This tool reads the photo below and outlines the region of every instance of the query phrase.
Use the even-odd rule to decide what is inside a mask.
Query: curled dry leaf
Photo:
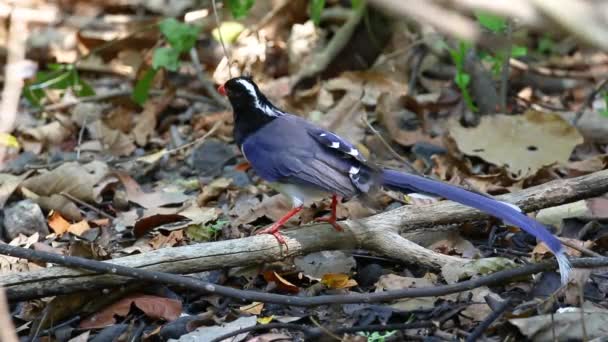
[[[166,109],[173,99],[175,95],[175,90],[170,90],[159,97],[147,101],[142,112],[136,121],[137,123],[132,132],[136,142],[139,146],[143,146],[147,144],[148,140],[155,130],[157,122],[157,118],[160,113]]]
[[[48,219],[48,224],[55,233],[60,236],[67,232],[71,233],[77,236],[81,236],[85,232],[91,228],[86,220],[82,220],[73,224],[69,222],[64,218],[63,218],[59,212],[53,212]]]
[[[36,194],[42,196],[49,196],[63,192],[68,193],[74,197],[86,202],[96,202],[97,200],[93,190],[94,186],[104,178],[108,173],[108,166],[104,163],[100,161],[94,161],[83,165],[76,162],[69,162],[64,164],[49,172],[41,174],[26,180],[21,185],[25,187]]]
[[[581,340],[581,336],[585,336],[587,340],[599,339],[608,335],[608,310],[585,301],[583,308],[569,307],[561,309],[556,313],[535,316],[527,318],[522,318],[510,319],[509,322],[518,328],[521,333],[531,340],[539,342],[564,341]]]
[[[145,208],[154,208],[171,204],[177,204],[185,202],[190,197],[182,193],[176,192],[168,192],[160,190],[154,192],[148,193],[143,192],[137,182],[125,172],[115,172],[115,174],[119,179],[125,188],[128,200],[135,203]]]
[[[197,204],[200,206],[204,206],[210,201],[216,198],[228,188],[232,182],[232,179],[221,177],[214,180],[209,184],[205,186],[200,194],[197,199]]]
[[[113,156],[129,156],[136,148],[131,137],[118,130],[106,126],[100,119],[87,125],[87,128],[93,139],[99,140],[102,144],[103,148],[108,150]]]
[[[41,126],[27,129],[23,131],[23,139],[42,143],[44,146],[53,145],[57,145],[63,142],[74,134],[75,130],[75,127],[72,121],[68,117],[57,114],[56,116],[57,120]]]
[[[280,290],[292,293],[299,293],[299,288],[281,276],[277,272],[271,271],[266,271],[262,273],[264,278],[267,282],[274,282]]]
[[[350,278],[347,274],[339,273],[329,273],[322,276],[321,283],[332,289],[343,289],[353,287],[358,285],[356,281]]]
[[[25,179],[30,175],[32,171],[29,171],[19,176],[15,176],[10,174],[4,173],[0,173],[0,209],[4,208],[6,202],[12,194],[22,182]]]
[[[583,138],[579,132],[565,120],[555,113],[545,113],[531,110],[519,116],[500,115],[484,116],[477,127],[468,129],[461,127],[457,121],[452,121],[450,131],[460,150],[466,154],[476,156],[496,165],[503,166],[518,178],[523,178],[533,175],[544,166],[556,163],[567,163],[574,147],[584,142]]]
[[[415,99],[406,95],[399,95],[392,92],[385,92],[378,99],[378,104],[376,108],[376,113],[381,122],[387,130],[392,140],[403,146],[411,146],[418,142],[426,142],[441,146],[441,138],[433,138],[426,133],[425,134],[424,119],[418,104]]]
[[[99,312],[84,320],[80,324],[80,328],[89,329],[100,328],[114,324],[116,322],[114,316],[119,316],[124,317],[129,313],[132,304],[134,305],[152,319],[162,319],[168,321],[172,321],[178,318],[182,311],[182,304],[179,300],[143,294],[136,294],[124,298]]]

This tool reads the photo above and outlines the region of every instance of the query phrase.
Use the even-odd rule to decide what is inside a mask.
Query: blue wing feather
[[[281,182],[311,186],[345,197],[353,197],[360,191],[351,180],[349,172],[353,166],[359,163],[356,159],[344,158],[341,152],[330,149],[313,138],[307,129],[302,129],[305,122],[305,128],[312,125],[304,120],[291,116],[283,116],[276,119],[245,139],[241,148],[246,158],[260,177],[271,182]]]

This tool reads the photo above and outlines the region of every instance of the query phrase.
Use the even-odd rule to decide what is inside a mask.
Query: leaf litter
[[[496,77],[483,66],[489,60],[469,57],[464,71],[472,74],[471,94],[484,115],[467,108],[462,89],[458,88],[448,50],[460,42],[398,20],[386,26],[387,18],[371,7],[364,31],[374,31],[376,40],[349,40],[344,55],[328,56],[335,60],[306,84],[298,75],[310,61],[316,61],[338,34],[349,9],[337,2],[328,3],[317,27],[308,17],[307,2],[297,1],[276,4],[257,0],[244,19],[231,22],[231,63],[226,63],[211,22],[211,8],[198,8],[194,1],[137,1],[119,5],[112,1],[76,2],[64,13],[71,24],[50,23],[28,41],[28,55],[45,68],[61,70],[78,61],[78,84],[44,89],[39,108],[22,101],[22,112],[0,174],[1,239],[10,244],[59,253],[105,259],[198,243],[242,238],[280,218],[291,205],[257,177],[232,141],[232,114],[208,92],[242,70],[253,75],[266,94],[280,107],[305,116],[351,140],[370,160],[403,169],[406,159],[417,172],[494,196],[551,181],[605,170],[608,121],[601,113],[607,109],[603,91],[588,105],[584,105],[605,55],[597,51],[577,49],[572,53],[530,53],[529,64],[563,72],[541,82],[512,68],[505,114],[496,108]],[[433,328],[390,332],[393,338],[463,338],[491,314],[497,302],[510,298],[512,306],[485,331],[485,337],[539,340],[576,339],[584,330],[588,338],[604,336],[607,284],[603,269],[594,269],[561,293],[558,278],[549,272],[511,284],[475,288],[459,294],[405,299],[387,303],[298,308],[258,302],[244,303],[151,284],[128,290],[109,288],[103,293],[104,307],[87,307],[81,298],[100,298],[98,293],[24,301],[13,307],[26,335],[36,319],[43,321],[43,310],[64,301],[70,309],[52,318],[67,328],[66,339],[117,338],[130,326],[146,327],[134,339],[208,340],[242,328],[278,322],[333,329],[339,327],[410,322],[433,322]],[[434,270],[372,254],[365,250],[317,252],[262,265],[204,272],[195,276],[235,288],[302,296],[377,292],[451,284],[513,267],[523,262],[551,259],[548,249],[517,229],[493,224],[464,224],[458,234],[438,232],[423,245],[436,252],[465,258],[470,262]],[[606,198],[600,196],[538,211],[536,219],[553,226],[569,244],[568,254],[573,257],[607,251]],[[176,72],[159,71],[149,82],[149,100],[142,105],[131,100],[135,88],[150,69],[155,49],[169,47],[157,29],[145,26],[166,16],[192,18],[202,26],[193,53],[178,55]],[[374,198],[379,208],[369,208],[355,199],[338,204],[339,219],[359,219],[404,205],[421,206],[425,201],[383,191]],[[233,340],[264,341],[276,338],[303,340],[306,334],[288,329],[237,334]],[[0,255],[0,274],[34,271],[48,265]],[[328,213],[328,199],[304,210],[287,225],[305,224]],[[528,52],[545,39],[522,27]],[[32,218],[27,230],[15,229],[15,218]],[[569,37],[554,36],[555,45],[573,46]],[[374,340],[371,334],[347,336],[343,340]],[[201,79],[191,60],[197,55],[204,70]],[[92,100],[77,95],[89,86],[95,93]],[[567,75],[573,71],[587,73],[585,79]],[[576,125],[571,124],[579,110],[584,114]],[[385,40],[376,20],[390,34]],[[581,285],[586,297],[581,302],[578,295]],[[335,66],[353,65],[344,72]],[[376,44],[384,48],[370,55]],[[133,14],[143,10],[147,19]]]

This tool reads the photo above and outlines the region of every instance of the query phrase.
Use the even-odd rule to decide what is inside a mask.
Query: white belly
[[[277,183],[272,183],[272,188],[281,193],[290,199],[292,203],[293,207],[298,207],[304,205],[308,206],[314,202],[321,200],[327,197],[331,194],[322,190],[310,187],[296,186],[291,184]]]

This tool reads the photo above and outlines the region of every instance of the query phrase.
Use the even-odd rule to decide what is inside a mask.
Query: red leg
[[[336,211],[338,200],[337,195],[333,195],[332,197],[332,201],[330,206],[331,210],[331,213],[329,217],[323,217],[315,219],[315,221],[320,222],[326,222],[333,226],[335,230],[339,231],[343,231],[343,229],[337,222],[337,218]]]
[[[296,207],[292,209],[270,227],[260,231],[255,234],[270,234],[274,236],[280,244],[287,245],[283,237],[279,231],[289,219],[298,213],[303,209],[303,205],[299,207]]]

